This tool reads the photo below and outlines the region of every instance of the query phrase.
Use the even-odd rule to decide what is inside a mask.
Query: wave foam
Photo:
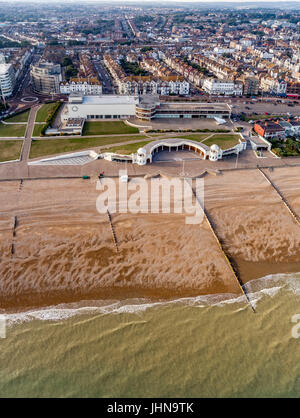
[[[145,299],[130,299],[122,301],[83,301],[78,303],[64,304],[33,310],[22,312],[5,314],[7,320],[8,326],[19,323],[28,322],[33,320],[50,321],[55,321],[66,320],[78,315],[95,314],[93,315],[122,314],[139,314],[149,309],[172,304],[184,304],[189,306],[202,308],[210,306],[216,306],[220,307],[230,304],[244,304],[239,310],[247,308],[244,295],[224,294],[212,294],[210,295],[201,295],[194,297],[181,298],[168,301],[167,300],[155,302]],[[255,308],[260,300],[265,296],[274,297],[280,290],[285,288],[296,295],[300,295],[300,273],[292,274],[276,274],[253,280],[244,285],[244,287],[253,306]]]

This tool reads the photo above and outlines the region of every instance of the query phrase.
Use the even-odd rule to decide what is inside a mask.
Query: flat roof
[[[188,102],[161,102],[160,107],[162,109],[172,109],[176,110],[177,109],[188,108],[194,110],[212,110],[229,111],[230,107],[225,103],[218,103]]]
[[[268,144],[262,139],[258,136],[254,136],[256,137],[250,137],[250,141],[254,143],[256,145],[260,145],[268,147]]]
[[[95,105],[124,104],[134,104],[138,103],[138,101],[137,97],[133,96],[112,95],[90,96],[86,96],[70,95],[69,98],[69,103],[72,103],[74,99],[80,100],[81,98],[81,102],[82,104],[91,105],[89,104]]]
[[[0,64],[0,74],[3,75],[6,73],[11,66],[11,64],[3,63],[4,64]]]

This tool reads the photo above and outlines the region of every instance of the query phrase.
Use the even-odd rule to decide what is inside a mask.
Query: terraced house
[[[72,78],[68,81],[62,82],[60,84],[60,92],[63,94],[78,93],[76,92],[81,93],[85,95],[98,95],[102,94],[102,85],[100,81],[95,77],[87,78],[82,78],[84,77],[80,78]]]
[[[104,62],[114,79],[118,87],[119,94],[124,95],[134,95],[134,96],[147,94],[154,95],[167,95],[174,94],[185,95],[189,94],[189,84],[183,77],[175,75],[170,75],[160,76],[156,75],[138,76],[131,75],[127,76],[119,64],[110,56],[105,55],[104,58]]]

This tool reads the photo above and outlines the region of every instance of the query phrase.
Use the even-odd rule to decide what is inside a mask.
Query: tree
[[[59,45],[58,40],[57,39],[53,39],[49,41],[48,44],[52,46]]]
[[[78,72],[77,68],[73,65],[68,65],[66,68],[65,72],[65,76],[68,80],[70,77],[74,77],[76,76]]]
[[[69,66],[73,64],[71,59],[68,57],[64,57],[62,61],[62,66],[65,67]]]

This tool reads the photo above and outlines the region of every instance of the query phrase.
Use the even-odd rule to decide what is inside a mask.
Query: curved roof
[[[145,145],[144,148],[147,154],[151,154],[154,150],[156,148],[163,145],[166,146],[174,146],[189,145],[197,148],[203,151],[204,152],[209,152],[210,148],[211,147],[209,147],[203,143],[183,138],[168,138],[164,139],[153,141]]]

